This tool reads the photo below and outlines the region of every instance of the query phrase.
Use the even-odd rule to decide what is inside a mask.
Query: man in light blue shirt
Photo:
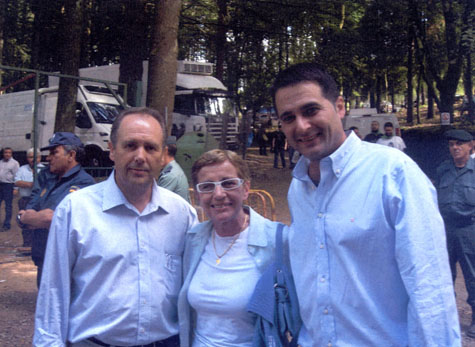
[[[31,199],[30,195],[31,195],[33,187],[34,182],[34,177],[33,173],[35,156],[34,148],[30,148],[27,152],[27,164],[21,166],[18,170],[15,176],[15,186],[19,193],[20,197],[18,201],[18,210],[24,210]],[[32,245],[33,230],[26,228],[22,228],[23,246],[26,247],[31,247]],[[41,153],[38,149],[36,154],[37,168],[37,174],[44,166],[40,163],[41,157]]]
[[[313,63],[303,63],[291,67],[279,74],[272,89],[274,101],[283,130],[290,144],[303,155],[294,170],[288,197],[292,220],[289,238],[290,256],[304,326],[299,337],[299,344],[305,346],[460,346],[460,331],[448,261],[443,223],[437,207],[435,190],[430,181],[410,158],[396,149],[361,141],[355,134],[345,135],[341,121],[345,114],[344,100],[339,93],[334,79]]]
[[[158,175],[164,146],[164,120],[157,111],[146,108],[132,108],[122,112],[116,119],[111,130],[110,157],[115,163],[115,170],[106,181],[68,195],[55,210],[49,236],[43,275],[36,308],[34,346],[65,346],[68,340],[73,347],[90,346],[128,346],[145,345],[169,347],[178,346],[177,298],[182,279],[182,260],[185,232],[197,222],[196,212],[186,201],[165,189],[157,186],[155,179]]]

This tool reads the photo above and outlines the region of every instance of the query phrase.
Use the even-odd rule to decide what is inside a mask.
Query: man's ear
[[[108,146],[110,153],[109,152],[109,157],[113,162],[114,160],[114,147],[111,141],[108,142]]]
[[[336,101],[335,104],[335,108],[340,119],[343,119],[346,113],[344,98],[341,96],[339,96]]]

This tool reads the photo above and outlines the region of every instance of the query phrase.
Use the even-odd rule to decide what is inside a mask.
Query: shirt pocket
[[[465,184],[463,189],[464,193],[465,202],[469,205],[471,206],[475,206],[475,184]]]
[[[177,296],[181,286],[182,282],[182,256],[173,254],[165,253],[165,282],[167,286],[169,294],[173,296]]]
[[[451,188],[448,182],[441,182],[437,190],[438,201],[439,205],[444,205],[452,203],[451,198]]]

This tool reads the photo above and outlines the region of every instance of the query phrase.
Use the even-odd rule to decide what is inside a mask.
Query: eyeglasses
[[[244,180],[240,178],[229,178],[231,179],[227,179],[217,182],[203,182],[196,185],[196,190],[200,193],[210,193],[214,192],[215,188],[219,185],[222,189],[226,191],[233,190],[238,188],[243,184]]]

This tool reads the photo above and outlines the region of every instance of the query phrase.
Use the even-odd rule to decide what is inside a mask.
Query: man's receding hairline
[[[143,118],[146,116],[153,119],[157,122],[160,127],[161,130],[160,133],[163,133],[164,129],[163,130],[159,120],[154,116],[148,113],[140,112],[136,112],[138,113],[129,113],[122,117],[117,129],[117,135],[119,135],[118,134],[121,128],[123,122],[127,117],[132,116],[139,116]],[[116,137],[116,141],[118,137],[119,136],[117,136]]]

